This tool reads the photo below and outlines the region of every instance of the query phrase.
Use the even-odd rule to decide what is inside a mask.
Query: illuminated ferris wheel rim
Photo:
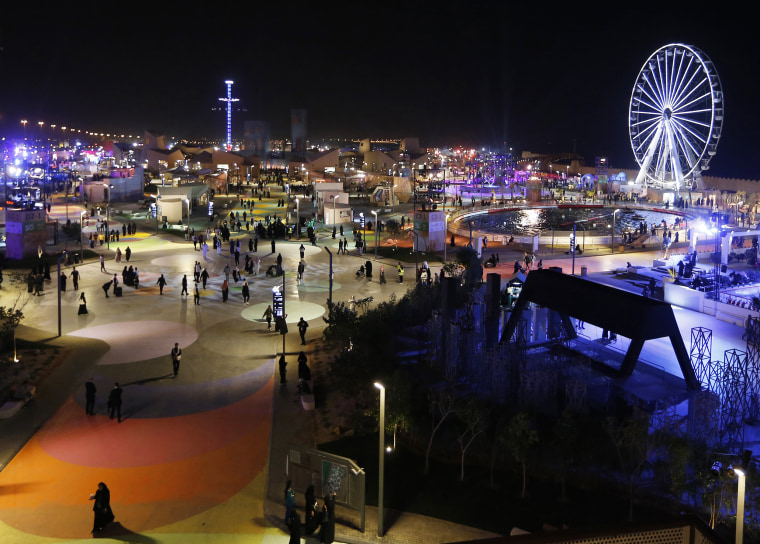
[[[714,154],[721,134],[723,117],[723,95],[720,80],[712,62],[704,53],[695,47],[673,42],[656,50],[643,64],[633,88],[629,105],[629,134],[633,152],[640,167],[637,182],[653,185],[673,185],[677,187],[708,169],[708,162]]]

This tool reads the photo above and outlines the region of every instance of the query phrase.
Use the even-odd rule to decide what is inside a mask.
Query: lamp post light
[[[102,186],[106,189],[107,193],[107,212],[106,229],[107,249],[111,250],[110,249],[110,210],[111,190],[113,186],[103,182]]]
[[[297,218],[295,230],[296,230],[296,235],[297,239],[300,239],[300,199],[297,195],[296,198],[296,206]]]
[[[379,260],[378,259],[378,234],[379,230],[378,219],[378,212],[376,211],[371,211],[371,212],[375,217],[375,222],[374,226],[375,234],[375,261]]]
[[[445,216],[444,240],[444,265],[447,261],[447,251],[448,243],[446,238],[448,237],[448,232],[447,228],[448,222],[452,214],[446,213]]]
[[[611,242],[611,252],[614,253],[614,244],[615,234],[616,214],[621,211],[617,209],[612,213],[613,219],[612,225]]]
[[[336,203],[340,196],[341,195],[331,195],[331,197],[330,197],[333,201],[333,221],[332,221],[334,228],[337,224],[336,207]]]
[[[378,537],[383,537],[383,531],[384,489],[384,462],[385,448],[384,444],[385,420],[385,401],[386,391],[384,385],[378,382],[374,382],[374,386],[380,391],[380,408],[379,431],[379,461],[378,484]]]
[[[190,218],[190,200],[187,198],[183,200],[186,205],[187,209],[187,222],[185,232],[186,232],[185,236],[186,240],[189,240]]]
[[[575,262],[577,242],[576,241],[576,223],[573,223],[573,231],[571,247],[572,259],[572,271],[571,275],[575,276]]]
[[[57,296],[58,323],[58,337],[62,336],[61,304],[61,262],[63,258],[67,256],[68,253],[65,249],[59,258],[58,257],[57,264],[57,272],[58,278],[57,285],[58,283]]]
[[[737,509],[736,516],[737,520],[736,525],[736,529],[735,544],[743,544],[744,509],[745,507],[745,495],[746,475],[743,470],[734,467],[734,472],[738,478],[737,503]]]

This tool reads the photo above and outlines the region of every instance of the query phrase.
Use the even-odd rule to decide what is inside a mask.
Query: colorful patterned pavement
[[[274,383],[274,356],[282,349],[281,336],[268,332],[261,314],[272,299],[272,287],[282,284],[282,278],[249,277],[251,304],[243,305],[239,285],[230,280],[230,300],[222,303],[220,292],[225,264],[235,265],[227,247],[220,254],[209,250],[207,259],[181,238],[139,235],[111,243],[111,256],[117,247],[133,249],[131,261],[118,263],[107,256],[105,274],[97,261],[79,265],[80,287],[87,295],[89,315],[77,316],[78,294],[70,289],[62,294],[63,337],[54,342],[64,346],[72,340],[107,346],[98,359],[78,358],[66,371],[76,385],[60,405],[47,407],[51,415],[0,473],[0,540],[3,544],[65,542],[91,538],[92,512],[88,498],[101,480],[109,486],[116,520],[101,536],[129,542],[259,542],[284,541],[288,537],[264,518]],[[327,255],[322,247],[306,247],[306,275],[301,283],[294,278],[300,242],[276,243],[284,261],[288,323],[295,323],[302,315],[311,325],[308,336],[319,336],[329,289]],[[403,290],[393,282],[383,286],[351,278],[360,260],[344,255],[334,259],[333,298],[346,301],[350,295],[384,297]],[[50,286],[42,297],[35,297],[24,310],[31,337],[49,338],[57,326],[57,298]],[[105,298],[101,285],[128,264],[139,268],[141,281],[139,289],[124,286],[124,296]],[[116,380],[124,389],[123,423],[107,417],[106,394]],[[193,305],[192,267],[199,260],[211,275],[206,289],[201,290],[201,305]],[[95,417],[84,415],[84,383],[92,375],[98,388]],[[169,352],[176,340],[184,350],[179,376],[173,378]],[[275,259],[268,242],[258,246],[262,273]],[[289,334],[286,351],[296,353],[302,348],[296,334]],[[191,296],[180,296],[180,281],[187,273]],[[38,398],[27,410],[46,409],[42,386]],[[255,214],[284,212],[256,202]],[[162,297],[155,282],[162,273],[168,281]],[[12,294],[9,289],[0,290],[0,305]],[[243,251],[247,252],[245,233],[238,233]],[[12,422],[0,421],[0,432]],[[47,385],[55,388],[55,372]],[[61,209],[54,207],[52,216],[60,216]]]
[[[47,341],[72,350],[72,355],[38,387],[38,399],[11,420],[0,420],[0,437],[18,439],[19,452],[13,457],[14,447],[0,441],[0,543],[5,544],[43,544],[91,539],[92,513],[88,498],[101,480],[109,484],[116,521],[101,535],[114,541],[146,543],[284,543],[288,537],[268,514],[281,508],[267,499],[268,485],[283,478],[281,458],[269,459],[287,448],[288,422],[302,413],[285,388],[275,387],[274,359],[282,348],[282,337],[266,330],[262,314],[283,278],[248,277],[252,301],[244,306],[238,285],[231,281],[229,302],[222,302],[220,290],[226,264],[234,265],[227,246],[220,255],[209,250],[207,259],[179,236],[154,236],[151,224],[146,233],[111,244],[104,274],[97,261],[79,264],[81,290],[87,293],[89,315],[77,316],[78,294],[70,289],[61,295],[63,337],[55,339],[58,324],[56,292],[49,287],[24,308],[23,337]],[[295,279],[299,242],[278,242],[274,255],[268,243],[258,245],[262,271],[283,253],[288,321],[295,324],[302,315],[310,324],[307,340],[321,335],[325,301],[329,294],[329,257],[322,247],[306,245],[306,272],[302,283]],[[337,240],[323,239],[333,252],[333,301],[373,296],[377,302],[404,293],[411,283],[397,284],[393,263],[387,262],[388,284],[356,279],[354,272],[369,256],[337,255]],[[419,544],[485,538],[487,534],[438,520],[400,513],[383,541]],[[124,287],[124,297],[105,297],[100,286],[128,263],[114,263],[114,250],[132,248],[130,264],[140,269],[140,288]],[[180,296],[181,277],[187,273],[192,294],[192,267],[199,260],[211,276],[197,306],[191,296]],[[107,392],[116,380],[125,389],[122,424],[105,416]],[[582,260],[591,272],[624,265],[627,254]],[[84,382],[92,376],[98,388],[95,417],[83,412]],[[353,541],[377,542],[372,526],[373,513],[367,509],[368,530],[363,534],[340,528]],[[180,373],[173,378],[169,352],[175,341],[184,349]],[[274,206],[275,193],[271,202],[256,202],[255,216],[284,212]],[[286,353],[295,355],[302,349],[293,326],[286,340]],[[15,294],[8,281],[0,292],[0,305],[10,305]],[[510,254],[496,271],[508,276],[516,255]],[[569,266],[567,259],[545,256],[544,265]],[[156,281],[161,273],[169,281],[161,297]],[[246,233],[234,233],[241,241],[242,256],[247,252]],[[720,332],[730,340],[738,328]],[[636,261],[652,257],[637,253]],[[206,224],[194,225],[200,233]],[[52,215],[61,215],[56,205]]]

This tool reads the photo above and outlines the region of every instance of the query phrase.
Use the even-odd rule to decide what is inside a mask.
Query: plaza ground
[[[239,283],[231,282],[229,301],[222,303],[220,291],[224,265],[234,262],[227,245],[220,255],[210,249],[207,260],[179,235],[156,234],[143,218],[139,234],[95,249],[107,256],[105,273],[96,259],[77,265],[88,304],[89,315],[77,316],[78,295],[70,285],[61,298],[61,336],[57,338],[59,301],[49,282],[43,296],[30,298],[18,337],[60,347],[65,357],[38,386],[36,400],[0,425],[0,540],[7,544],[71,542],[90,538],[91,504],[87,499],[100,480],[109,484],[116,522],[103,536],[123,541],[159,543],[228,542],[285,542],[281,498],[285,480],[284,453],[291,442],[315,447],[311,421],[295,398],[296,355],[303,349],[314,363],[328,356],[320,340],[326,301],[330,294],[328,246],[333,255],[333,301],[372,296],[377,302],[403,294],[413,281],[414,260],[408,265],[406,284],[397,283],[395,259],[384,258],[388,283],[355,278],[356,268],[373,257],[371,237],[366,255],[337,255],[338,241],[323,233],[316,247],[304,242],[306,270],[302,283],[295,279],[301,241],[277,242],[275,254],[264,239],[259,245],[262,274],[281,252],[285,274],[286,311],[290,330],[285,342],[290,382],[282,388],[276,377],[275,359],[282,350],[282,336],[268,331],[262,315],[283,278],[250,277],[251,303],[243,305]],[[383,541],[427,544],[488,537],[484,531],[414,514],[396,513]],[[679,327],[687,345],[692,326],[709,326],[713,331],[713,354],[744,346],[743,329],[690,310],[675,309]],[[651,266],[655,251],[618,254],[600,248],[576,259],[576,273],[584,265],[590,277],[610,283],[608,271],[631,264]],[[641,356],[674,376],[681,373],[667,340],[647,341]],[[101,287],[114,273],[120,274],[125,263],[139,268],[140,288],[124,287],[124,296],[106,298]],[[376,542],[376,510],[368,507],[365,533],[338,525],[338,542]],[[117,380],[124,389],[123,423],[106,417],[106,394]],[[192,303],[192,269],[198,260],[211,274],[198,306]],[[520,249],[496,247],[501,263],[495,270],[505,278],[512,274],[512,263],[523,255]],[[26,284],[7,270],[0,305],[9,306]],[[84,415],[84,382],[92,376],[98,388],[95,417]],[[572,263],[566,254],[542,252],[543,267],[559,266],[568,274]],[[169,352],[176,341],[184,349],[179,376],[173,377]],[[279,211],[274,204],[282,195],[273,191],[271,199],[256,203],[255,217]],[[301,316],[308,321],[307,346],[302,347],[294,326]],[[131,247],[131,262],[114,263],[113,251]],[[189,276],[191,296],[179,295],[182,275]],[[245,232],[231,235],[241,241],[241,254],[248,252]],[[191,219],[198,233],[206,229],[205,217]],[[161,296],[156,281],[162,273],[169,283]],[[615,286],[641,292],[636,285],[617,280]],[[52,216],[63,218],[64,205],[53,205]],[[592,341],[602,333],[589,326],[585,333]]]

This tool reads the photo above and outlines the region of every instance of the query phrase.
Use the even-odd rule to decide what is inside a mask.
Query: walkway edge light
[[[385,395],[386,391],[384,385],[378,382],[374,382],[374,386],[380,391],[380,408],[379,431],[379,468],[378,477],[379,481],[378,490],[378,537],[382,537],[383,533],[384,487],[384,458],[385,450],[384,443],[385,421]]]

